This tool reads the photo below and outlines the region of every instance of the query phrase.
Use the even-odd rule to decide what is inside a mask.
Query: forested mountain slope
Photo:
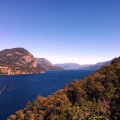
[[[65,87],[65,88],[58,91],[47,97],[45,97],[39,96],[32,104],[31,102],[27,104],[25,108],[16,112],[15,115],[11,115],[8,119],[9,120],[120,120],[120,57],[115,59],[114,59],[110,65],[103,67],[90,76],[86,77],[82,80],[78,81],[79,80],[75,80]]]

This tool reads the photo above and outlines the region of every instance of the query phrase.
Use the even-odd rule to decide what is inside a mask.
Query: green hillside
[[[10,120],[120,120],[120,57],[115,59],[114,59],[110,65],[103,67],[99,70],[97,71],[93,74],[84,78],[84,79],[79,81],[75,80],[73,81],[63,89],[60,90],[47,97],[45,97],[39,96],[33,103],[29,102],[23,110],[21,110],[17,111],[14,115],[12,115],[7,119]]]

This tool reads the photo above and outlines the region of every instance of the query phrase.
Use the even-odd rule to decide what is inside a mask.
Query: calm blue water
[[[39,95],[46,96],[58,90],[59,89],[64,88],[64,85],[70,83],[70,81],[75,79],[79,79],[79,80],[88,75],[93,73],[95,71],[86,71],[80,70],[78,71],[49,71],[44,74],[40,74],[22,75],[16,75],[4,76],[0,76],[0,88],[3,84],[4,86],[6,82],[10,80],[10,83],[12,83],[12,87],[13,86],[11,91],[0,94],[0,120],[6,120],[8,116],[12,114],[16,111],[20,109],[23,109],[29,100],[32,101]]]

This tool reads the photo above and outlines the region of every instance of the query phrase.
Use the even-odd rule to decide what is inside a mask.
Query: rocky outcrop
[[[25,74],[40,73],[44,71],[40,65],[39,66],[33,55],[25,49],[23,48],[14,48],[12,49],[7,49],[0,51],[0,74]]]

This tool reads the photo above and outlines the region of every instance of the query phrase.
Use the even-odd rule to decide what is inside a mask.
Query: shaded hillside
[[[16,112],[15,115],[11,115],[8,119],[9,120],[120,120],[120,57],[115,59],[114,59],[111,64],[101,68],[101,69],[97,71],[93,74],[89,76],[84,78],[84,79],[79,81],[75,80],[73,81],[63,89],[60,90],[47,97],[45,97],[39,96],[33,103],[29,102],[25,108]]]
[[[12,49],[7,49],[0,51],[0,74],[19,74],[34,73],[41,73],[43,70],[37,63],[35,60],[34,56],[29,52],[23,48],[14,48]]]
[[[61,67],[57,66],[53,66],[53,64],[51,62],[44,58],[36,58],[36,60],[41,67],[46,70],[65,70]]]

